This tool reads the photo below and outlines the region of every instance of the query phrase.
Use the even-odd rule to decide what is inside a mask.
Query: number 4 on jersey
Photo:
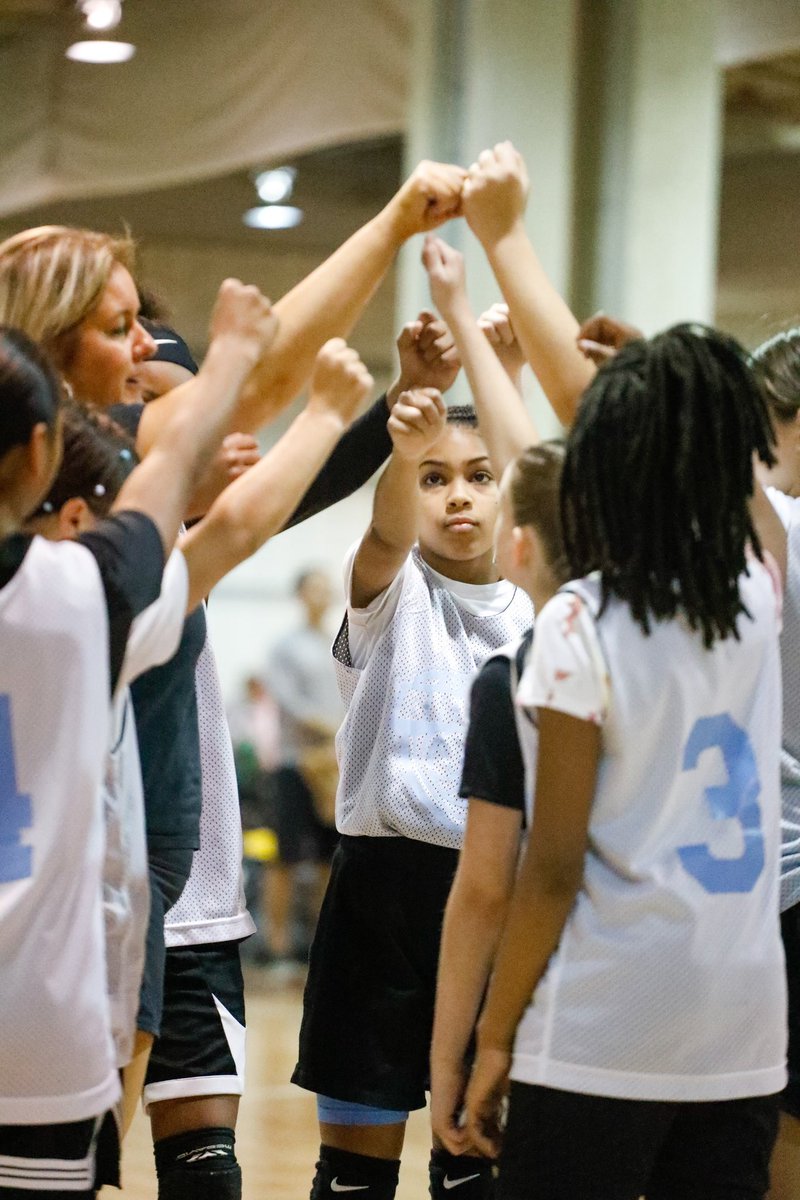
[[[30,795],[19,794],[16,777],[11,722],[10,696],[0,694],[0,884],[28,878],[32,873],[32,847],[21,844],[21,832],[32,825],[32,809]]]

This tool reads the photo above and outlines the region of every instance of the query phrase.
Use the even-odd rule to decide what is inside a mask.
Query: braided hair
[[[754,488],[752,457],[754,453],[768,466],[774,463],[772,430],[764,396],[749,367],[743,350],[734,340],[702,325],[678,325],[649,341],[633,341],[600,371],[584,395],[568,444],[561,493],[565,546],[574,577],[601,572],[603,609],[613,595],[625,601],[646,635],[653,621],[683,616],[693,630],[699,630],[708,649],[716,639],[737,634],[737,616],[748,613],[739,594],[738,579],[745,567],[748,544],[759,558],[762,550],[748,507]]]

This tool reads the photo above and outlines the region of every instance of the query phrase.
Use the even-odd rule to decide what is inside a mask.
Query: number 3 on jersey
[[[761,788],[753,749],[746,732],[727,713],[698,720],[692,730],[686,745],[682,767],[683,771],[693,771],[704,751],[715,748],[721,753],[727,775],[726,783],[704,788],[704,798],[711,816],[716,820],[735,819],[739,824],[743,840],[742,854],[734,858],[720,858],[713,855],[708,845],[704,843],[683,846],[677,850],[683,866],[709,893],[745,893],[752,890],[764,866],[764,844],[758,800]]]
[[[26,879],[32,874],[32,847],[21,844],[21,832],[32,825],[31,796],[18,793],[12,735],[10,701],[9,695],[0,695],[0,884]]]

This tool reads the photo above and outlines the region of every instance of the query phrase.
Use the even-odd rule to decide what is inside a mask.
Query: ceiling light
[[[297,172],[295,168],[285,166],[261,172],[255,176],[255,184],[259,197],[264,203],[275,204],[282,204],[291,196]]]
[[[106,32],[116,28],[120,21],[122,13],[121,0],[79,0],[79,6],[83,14],[87,27],[91,30],[97,32]]]
[[[302,209],[296,207],[276,204],[269,204],[249,209],[243,216],[243,222],[250,227],[257,229],[275,230],[293,228],[301,223],[304,215]]]
[[[73,61],[95,64],[113,64],[129,61],[135,54],[136,48],[132,43],[118,41],[94,39],[74,43],[66,50],[66,56]]]

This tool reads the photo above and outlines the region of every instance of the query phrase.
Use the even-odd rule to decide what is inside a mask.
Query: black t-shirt
[[[504,657],[491,658],[482,666],[472,686],[470,702],[470,716],[465,748],[460,794],[464,798],[476,798],[525,813],[525,768],[518,735],[511,690],[511,661]],[[525,636],[517,653],[517,672],[521,670],[532,636],[530,630]]]
[[[159,597],[164,566],[164,552],[160,534],[152,520],[144,514],[128,510],[105,519],[93,531],[81,534],[77,540],[91,552],[97,563],[105,594],[109,624],[109,651],[111,691],[115,689],[123,662],[130,628],[134,618]],[[5,587],[22,565],[33,538],[24,534],[16,534],[4,540],[0,547],[0,588]]]

